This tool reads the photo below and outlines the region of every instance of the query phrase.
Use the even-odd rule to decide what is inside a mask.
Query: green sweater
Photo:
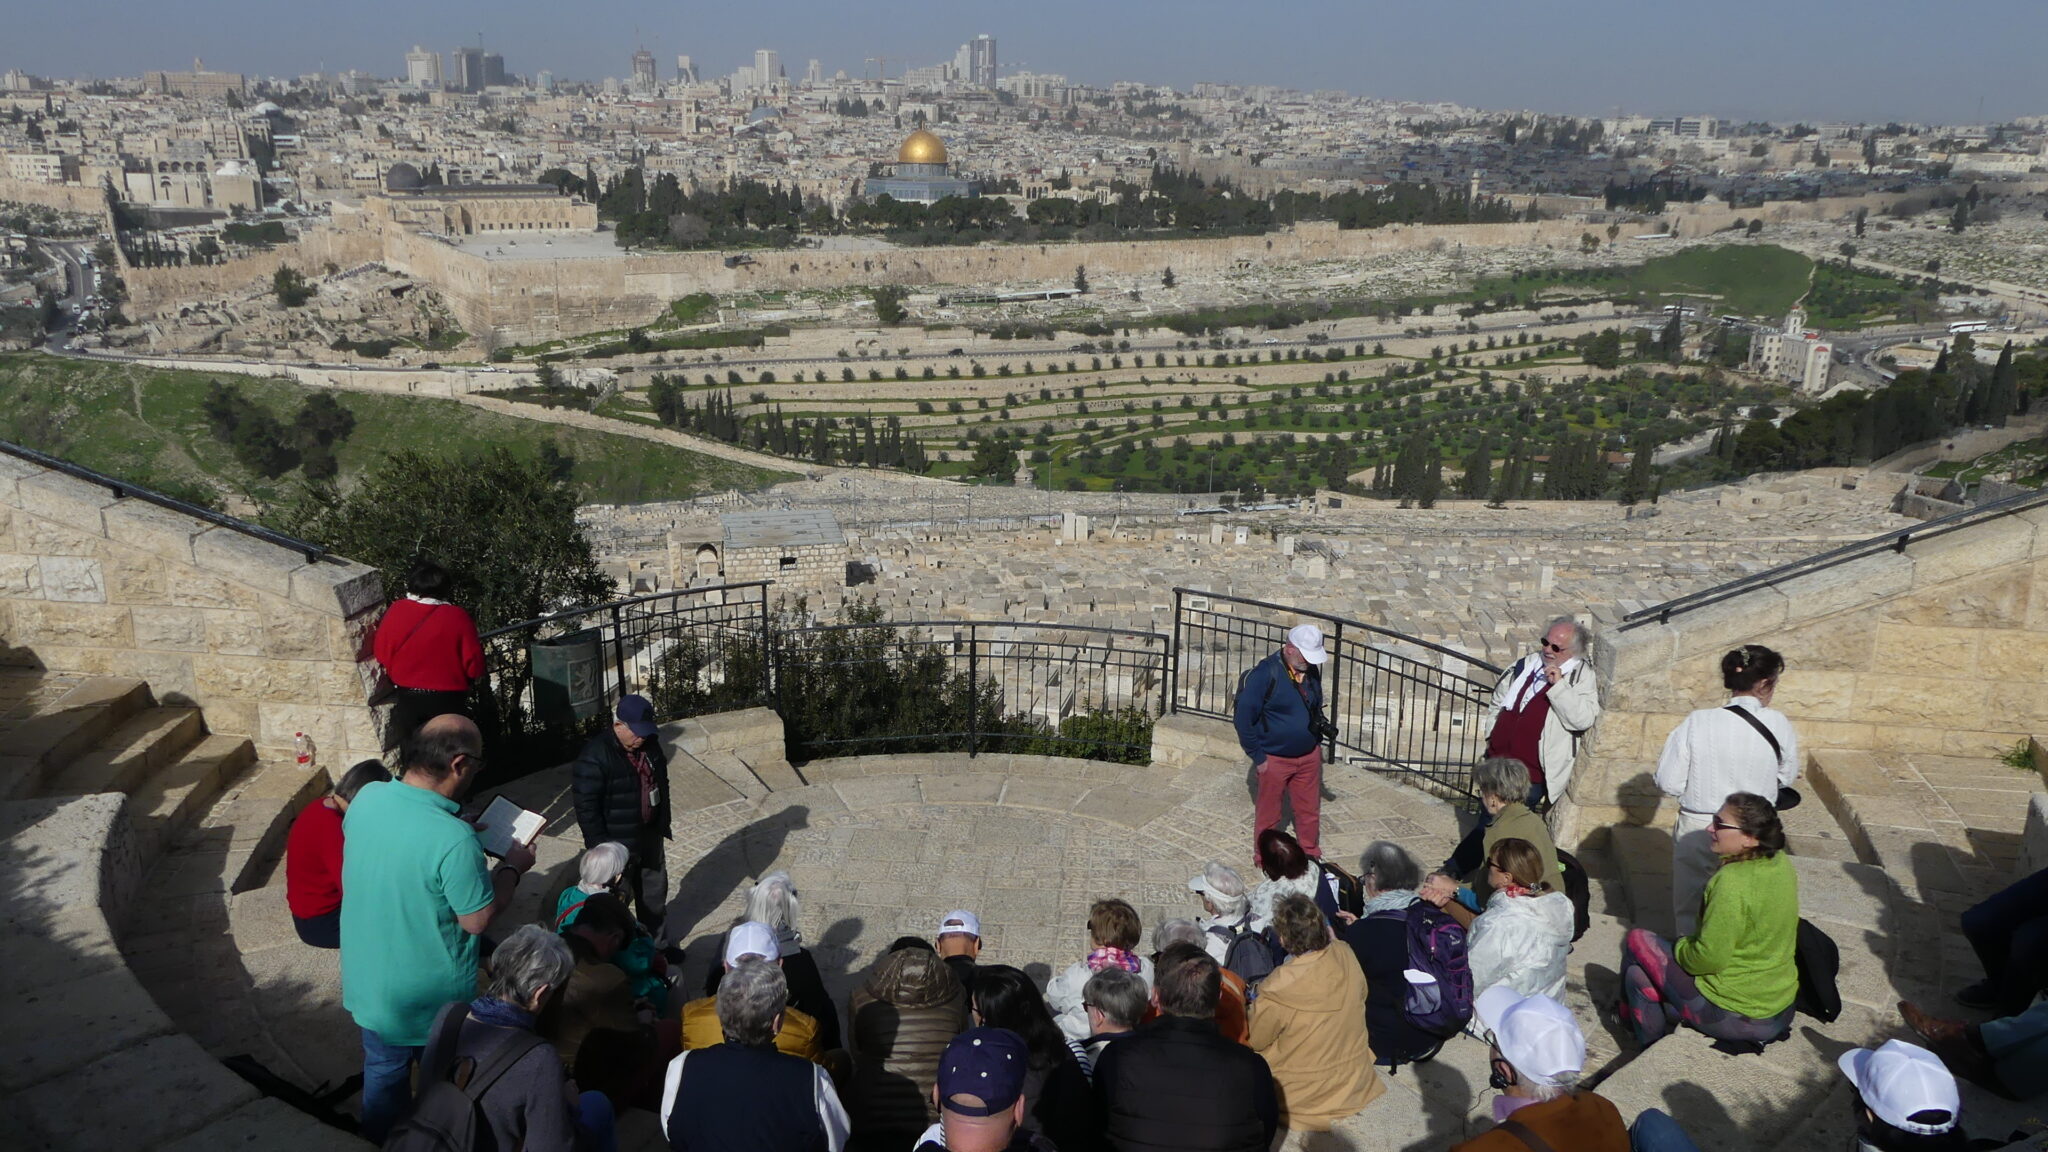
[[[1754,1020],[1776,1016],[1793,1003],[1797,990],[1795,950],[1799,911],[1796,875],[1788,855],[1781,852],[1770,858],[1724,864],[1708,882],[1698,932],[1677,942],[1673,951],[1680,966],[1694,977],[1703,995],[1716,1005]]]

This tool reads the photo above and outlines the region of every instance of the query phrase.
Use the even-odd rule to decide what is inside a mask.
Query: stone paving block
[[[290,1149],[294,1152],[360,1152],[371,1147],[367,1141],[329,1126],[280,1101],[262,1098],[234,1111],[186,1137],[162,1146],[162,1152],[233,1152],[238,1149]]]
[[[87,1152],[147,1147],[194,1132],[257,1099],[257,1091],[217,1062],[189,1037],[175,1035],[155,1038],[113,1054],[15,1096],[11,1106],[47,1136],[52,1150]]]
[[[1029,808],[1053,812],[1070,811],[1086,792],[1086,786],[1072,780],[1032,776],[1013,776],[1005,781],[999,801],[1002,806]]]
[[[971,772],[923,776],[919,778],[924,802],[952,804],[993,804],[999,802],[1006,781],[999,775]]]
[[[1177,806],[1185,797],[1186,793],[1164,789],[1142,792],[1120,786],[1106,785],[1090,790],[1073,809],[1079,814],[1133,828],[1142,827]]]
[[[872,808],[918,802],[922,795],[917,779],[913,776],[888,776],[882,777],[841,780],[831,786],[848,809],[856,811]]]
[[[0,1090],[17,1091],[153,1037],[170,1033],[173,1025],[126,969],[111,969],[9,998],[9,1027],[0,1036]]]

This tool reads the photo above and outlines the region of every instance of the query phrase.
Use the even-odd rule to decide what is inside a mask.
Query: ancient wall
[[[313,735],[323,763],[344,764],[379,754],[381,743],[367,701],[379,675],[368,648],[383,602],[378,573],[351,561],[307,563],[302,555],[11,457],[0,456],[0,662],[35,665],[67,673],[142,677],[162,703],[199,706],[210,731],[250,737],[265,758],[289,757],[296,731]]]
[[[288,265],[315,277],[330,263],[345,268],[382,259],[382,245],[372,233],[316,227],[308,230],[295,241],[215,265],[139,268],[124,263],[122,274],[135,313],[142,314],[202,296],[215,298],[255,285],[266,286],[279,267]]]
[[[99,185],[77,185],[51,184],[0,177],[0,202],[32,204],[70,212],[93,214],[103,213],[106,206],[105,193]]]
[[[778,547],[736,547],[726,550],[723,561],[723,580],[730,583],[761,580],[831,586],[843,583],[849,550],[845,543],[824,543]],[[691,549],[692,564],[695,562],[695,549]]]
[[[1604,636],[1598,658],[1606,688],[1605,714],[1587,742],[1554,823],[1561,843],[1577,844],[1618,823],[1668,823],[1676,808],[1656,790],[1652,777],[1666,737],[1689,711],[1726,703],[1717,668],[1722,654],[1739,644],[1760,643],[1781,651],[1788,665],[1773,703],[1795,721],[1803,750],[1865,749],[1989,758],[2048,726],[2048,509],[2038,508],[1980,522],[1936,537],[1751,590],[1722,603]]]

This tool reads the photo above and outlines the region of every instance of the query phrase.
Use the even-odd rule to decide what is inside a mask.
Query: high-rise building
[[[550,93],[554,91],[554,75],[551,70],[543,69],[536,74],[535,81],[535,86],[539,91]]]
[[[824,77],[821,60],[813,58],[808,61],[803,82],[808,86],[816,86],[824,83]]]
[[[479,92],[484,84],[484,51],[479,47],[459,47],[450,53],[449,79],[454,90],[467,93]]]
[[[496,53],[485,53],[482,57],[482,87],[504,86],[508,83],[503,56]]]
[[[975,86],[983,88],[994,88],[997,75],[997,49],[995,37],[983,33],[970,42],[971,56],[970,74],[965,78]]]
[[[693,85],[700,83],[698,72],[690,55],[677,55],[676,60],[677,79],[680,84]]]
[[[769,49],[759,49],[755,52],[754,69],[755,84],[764,89],[773,86],[784,77],[778,51]]]
[[[440,55],[417,44],[405,56],[406,82],[409,86],[425,90],[439,89],[442,85],[442,65]]]
[[[643,47],[633,53],[631,66],[634,86],[641,91],[651,93],[657,86],[656,64],[654,55]]]

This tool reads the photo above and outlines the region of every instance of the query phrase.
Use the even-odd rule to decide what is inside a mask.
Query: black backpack
[[[480,1100],[500,1077],[546,1040],[534,1033],[522,1033],[506,1040],[480,1062],[456,1060],[457,1041],[469,1008],[465,1002],[445,1006],[433,1029],[428,1049],[439,1054],[439,1067],[421,1069],[422,1089],[410,1114],[393,1128],[382,1145],[385,1152],[471,1152],[480,1145],[479,1134],[489,1126],[481,1111]]]
[[[1318,862],[1325,874],[1324,890],[1333,892],[1336,909],[1348,913],[1355,918],[1363,915],[1365,898],[1363,884],[1357,876],[1337,864],[1325,860]]]
[[[1823,1022],[1835,1022],[1841,1011],[1841,1000],[1837,986],[1839,951],[1837,944],[1824,932],[1805,919],[1800,917],[1797,927],[1795,954],[1798,985],[1794,1008]]]
[[[1256,997],[1259,984],[1285,960],[1285,954],[1271,934],[1271,930],[1256,932],[1249,929],[1249,916],[1236,928],[1213,926],[1208,930],[1226,939],[1225,957],[1222,967],[1238,975],[1246,984],[1246,998],[1248,1003]]]

